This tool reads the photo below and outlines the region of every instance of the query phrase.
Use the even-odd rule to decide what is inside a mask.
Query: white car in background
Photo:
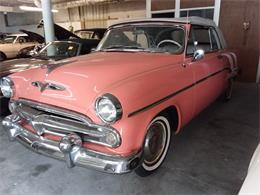
[[[239,193],[239,195],[260,195],[260,144],[259,144],[252,158],[249,166],[248,173],[245,180]]]
[[[0,41],[0,61],[3,61],[10,58],[15,58],[20,50],[26,47],[34,46],[35,45],[39,43],[26,34],[10,34],[6,36],[1,40]]]

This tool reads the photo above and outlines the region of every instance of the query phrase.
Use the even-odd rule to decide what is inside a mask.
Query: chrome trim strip
[[[65,87],[63,86],[48,82],[35,81],[31,83],[32,85],[33,86],[39,88],[40,92],[42,92],[47,89],[51,90],[55,90],[64,91],[65,89]]]
[[[214,76],[225,71],[230,70],[230,68],[224,68],[220,70],[205,77],[185,87],[165,97],[153,103],[142,108],[132,112],[128,114],[128,117],[131,117],[136,115],[140,113],[150,109],[168,100],[182,92],[188,89],[193,87],[198,84],[208,79],[209,78]]]
[[[131,171],[137,167],[141,161],[142,156],[142,152],[140,151],[131,155],[127,157],[123,157],[118,155],[110,155],[99,152],[96,152],[82,147],[80,137],[76,136],[77,139],[71,139],[77,134],[72,134],[65,137],[59,142],[48,140],[40,135],[33,134],[29,131],[18,124],[13,114],[3,119],[2,123],[9,136],[10,140],[16,140],[32,151],[54,158],[61,160],[66,161],[69,167],[80,166],[89,168],[108,173],[119,174],[127,173]]]

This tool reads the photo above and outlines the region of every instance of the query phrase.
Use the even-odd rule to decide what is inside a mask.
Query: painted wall
[[[238,55],[238,65],[240,66],[241,70],[239,78],[242,81],[255,82],[256,80],[257,71],[259,62],[260,46],[259,38],[260,38],[259,12],[260,8],[260,0],[222,0],[221,6],[220,21],[220,26],[226,39],[228,46],[234,50]]]

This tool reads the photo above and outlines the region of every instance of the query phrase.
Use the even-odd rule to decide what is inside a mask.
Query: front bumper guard
[[[127,157],[123,157],[118,155],[109,155],[84,148],[82,146],[82,141],[80,137],[76,134],[70,134],[64,137],[60,141],[56,141],[50,140],[45,138],[40,135],[35,134],[26,129],[19,124],[19,118],[17,118],[13,115],[10,115],[3,120],[2,123],[4,127],[8,134],[10,140],[12,141],[16,140],[32,151],[57,159],[61,160],[66,161],[68,167],[79,166],[93,169],[104,172],[117,174],[121,174],[129,172],[136,168],[139,164],[142,155],[141,151],[132,155]]]

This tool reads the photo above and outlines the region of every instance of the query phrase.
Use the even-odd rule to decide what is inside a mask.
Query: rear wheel
[[[6,55],[2,52],[0,52],[0,61],[2,61],[6,60]]]
[[[144,141],[143,152],[144,152],[143,157],[143,161],[141,165],[136,169],[136,173],[140,176],[144,177],[149,175],[156,171],[161,165],[163,162],[167,154],[170,142],[171,134],[171,129],[170,124],[167,117],[163,115],[159,115],[153,119],[148,127],[147,134]]]

